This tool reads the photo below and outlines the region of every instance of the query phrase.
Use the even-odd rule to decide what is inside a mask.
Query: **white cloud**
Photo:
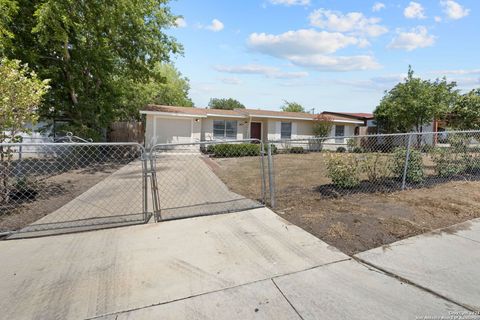
[[[246,74],[263,75],[269,78],[286,79],[290,79],[303,78],[309,76],[308,72],[285,72],[280,70],[279,68],[261,65],[255,64],[248,64],[246,65],[233,66],[229,66],[219,65],[214,67],[217,71],[226,73],[239,74]]]
[[[243,83],[243,81],[241,79],[233,77],[229,78],[222,78],[220,79],[223,83],[231,85],[239,85]]]
[[[459,69],[457,70],[444,70],[434,71],[430,72],[433,74],[450,75],[473,75],[480,74],[480,69]]]
[[[434,19],[434,21],[438,23],[442,22],[442,17],[438,16],[435,16]]]
[[[388,75],[383,75],[375,77],[368,79],[336,79],[335,83],[352,87],[377,91],[382,90],[386,90],[391,88],[398,83],[403,81],[408,76],[405,74],[390,74]]]
[[[340,12],[323,9],[319,9],[312,12],[309,17],[311,25],[317,27],[331,31],[338,32],[343,32],[363,35],[371,37],[377,37],[389,31],[385,26],[379,25],[381,19],[377,18],[368,18],[360,12],[352,12],[344,14]]]
[[[210,30],[214,32],[216,32],[220,31],[224,29],[224,25],[221,21],[217,19],[213,19],[210,25],[205,27],[205,29]]]
[[[478,87],[480,84],[480,78],[475,78],[472,77],[468,78],[460,78],[448,79],[456,82],[458,86],[465,89],[467,88]]]
[[[348,56],[336,56],[316,54],[318,55],[294,56],[289,57],[289,60],[296,65],[317,70],[318,71],[342,71],[365,70],[376,69],[380,67],[379,63],[375,59],[374,57],[368,55]]]
[[[301,29],[296,31],[289,31],[282,34],[276,35],[261,33],[255,33],[251,34],[248,40],[248,45],[250,49],[258,52],[279,58],[286,59],[295,65],[322,71],[339,71],[375,69],[380,66],[371,55],[347,56],[334,56],[330,55],[341,49],[352,45],[363,46],[367,45],[364,40],[342,34],[343,33]]]
[[[409,4],[404,10],[404,16],[409,19],[426,19],[424,7],[419,3],[413,1],[409,3]]]
[[[446,14],[448,18],[455,20],[457,20],[469,15],[470,11],[470,10],[463,7],[463,6],[456,2],[452,0],[446,0],[440,2],[444,12]]]
[[[436,37],[429,34],[427,28],[423,26],[419,26],[408,31],[397,30],[397,34],[388,46],[388,48],[397,49],[402,49],[407,51],[411,51],[420,48],[430,47],[430,46],[434,45]]]
[[[177,28],[183,28],[187,27],[187,23],[185,19],[181,17],[179,17],[175,20],[175,24]]]
[[[372,7],[372,11],[375,12],[381,11],[381,10],[386,8],[386,5],[385,4],[380,2],[376,2]]]
[[[289,55],[316,54],[329,54],[351,45],[357,45],[360,41],[356,38],[351,36],[347,36],[341,33],[334,33],[323,31],[318,31],[310,29],[301,29],[296,31],[290,31],[277,35],[262,33],[254,33],[249,36],[248,43],[249,47],[256,51],[278,57],[284,57]]]
[[[269,0],[270,3],[276,5],[280,5],[293,6],[295,5],[306,6],[310,5],[310,0]]]

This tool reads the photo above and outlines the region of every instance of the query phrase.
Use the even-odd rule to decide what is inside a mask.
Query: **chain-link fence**
[[[236,141],[213,141],[185,144],[161,144],[154,146],[151,150],[151,162],[155,194],[154,201],[157,221],[238,211],[261,207],[265,200],[266,191],[264,155],[264,147],[260,140],[238,140]]]
[[[303,192],[315,192],[319,198],[339,197],[354,194],[383,193],[415,188],[431,187],[441,183],[459,180],[475,181],[480,179],[480,131],[465,131],[461,132],[444,132],[374,135],[311,139],[269,141],[271,157],[269,172],[271,184],[275,187],[271,195],[272,206],[275,206],[275,201],[284,198],[291,198]]]
[[[11,238],[47,235],[126,225],[147,222],[150,216],[147,203],[147,176],[145,152],[141,145],[130,143],[121,144],[73,143],[56,143],[14,144],[0,144],[0,233]]]

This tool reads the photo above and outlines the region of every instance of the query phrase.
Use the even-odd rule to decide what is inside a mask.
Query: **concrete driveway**
[[[402,319],[420,316],[437,316],[468,311],[456,304],[389,276],[374,268],[359,263],[304,231],[282,219],[268,209],[263,208],[243,212],[74,234],[42,238],[0,242],[0,286],[0,308],[4,319],[80,319],[98,317],[105,319],[357,319]]]
[[[142,201],[142,165],[141,161],[134,161],[121,168],[80,195],[53,212],[22,229],[21,233],[12,235],[10,238],[31,237],[55,234],[69,232],[75,232],[100,228],[136,224],[144,221]]]
[[[229,212],[233,212],[261,207],[262,206],[259,202],[249,199],[230,191],[226,185],[218,178],[206,162],[207,158],[199,152],[180,150],[177,152],[174,150],[158,154],[156,161],[157,178],[160,198],[161,215],[164,220]],[[258,181],[251,181],[258,184],[258,197],[261,198],[260,171],[258,173]]]

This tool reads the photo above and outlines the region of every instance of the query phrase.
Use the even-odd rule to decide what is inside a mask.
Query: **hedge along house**
[[[150,149],[154,144],[171,143],[191,143],[203,141],[256,139],[264,141],[274,141],[294,139],[308,139],[313,138],[313,126],[316,115],[308,113],[272,111],[265,110],[243,109],[228,110],[179,107],[155,105],[149,105],[141,109],[140,113],[145,117],[145,146]],[[329,114],[334,123],[330,136],[349,136],[359,132],[359,128],[367,125],[365,120],[350,116]],[[329,141],[336,145],[343,145],[347,142],[342,137]]]

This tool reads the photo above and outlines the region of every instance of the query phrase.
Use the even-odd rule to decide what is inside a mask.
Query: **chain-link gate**
[[[0,145],[0,233],[10,238],[30,237],[146,223],[152,215],[148,210],[147,181],[147,164],[146,153],[141,145],[134,143],[47,143],[25,144],[6,143]]]
[[[159,144],[152,147],[150,154],[152,173],[153,202],[156,221],[162,221],[190,217],[240,211],[261,207],[265,204],[266,184],[264,160],[264,146],[260,140],[237,140],[235,141],[214,141],[178,144]],[[247,163],[245,170],[240,177],[230,175],[230,169],[242,163]],[[253,195],[245,198],[244,194]]]

